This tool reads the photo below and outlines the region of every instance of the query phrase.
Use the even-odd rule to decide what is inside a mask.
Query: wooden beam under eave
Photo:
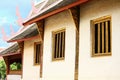
[[[43,50],[44,38],[44,26],[45,22],[44,24],[45,21],[43,20],[38,21],[36,22],[38,31],[39,33],[41,43],[40,52],[41,50],[40,55],[40,78],[42,78],[43,72]]]
[[[25,26],[26,26],[33,23],[41,20],[53,15],[66,10],[79,5],[84,3],[88,1],[89,0],[79,0],[75,2],[66,6],[59,9],[57,9],[44,15],[30,20],[22,24]]]
[[[79,28],[80,16],[80,6],[78,6],[71,8],[70,11],[72,17],[75,24],[76,29],[79,33]]]
[[[41,20],[36,22],[38,31],[39,32],[40,40],[41,41],[43,41],[44,35],[44,20]]]
[[[76,31],[76,48],[75,59],[75,63],[74,76],[74,80],[78,80],[78,76],[79,72],[78,70],[79,66],[79,26],[80,18],[79,20],[80,16],[79,18],[80,14],[79,16],[80,12],[80,8],[79,7],[81,6],[77,6],[75,7],[74,7],[69,10],[72,18],[75,25]]]
[[[22,66],[21,71],[21,78],[23,78],[23,63],[24,59],[23,61],[24,55],[24,41],[20,42],[18,42],[21,54],[21,62]]]

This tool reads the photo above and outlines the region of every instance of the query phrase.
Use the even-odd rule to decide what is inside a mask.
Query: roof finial
[[[23,18],[21,16],[20,11],[18,6],[16,6],[16,16],[18,17],[17,22],[17,24],[20,26],[24,26],[22,25],[23,21]]]

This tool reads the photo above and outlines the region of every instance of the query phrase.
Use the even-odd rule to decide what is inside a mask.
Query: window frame
[[[105,16],[95,19],[94,19],[90,21],[91,33],[91,38],[92,50],[91,48],[92,52],[91,56],[94,57],[108,56],[111,56],[112,54],[112,20],[111,16],[107,15],[109,16]],[[95,53],[95,36],[94,38],[95,32],[95,26],[93,25],[97,24],[102,23],[107,21],[110,21],[110,43],[111,47],[110,48],[110,52],[108,52],[102,53],[104,52],[100,53]],[[103,32],[102,33],[103,35]],[[107,34],[107,36],[108,36],[108,35]],[[103,37],[103,36],[102,35],[102,37]],[[106,41],[105,40],[105,42],[106,42]],[[108,42],[107,41],[107,43],[108,43]],[[102,45],[102,47],[103,47],[103,46]],[[106,47],[106,46],[105,45],[105,47]]]
[[[40,62],[41,58],[40,60],[41,56],[41,42],[34,42],[34,59],[33,63],[34,61],[34,65],[40,65]],[[39,59],[39,63],[36,63],[36,47],[39,43],[40,44],[40,48]]]
[[[65,50],[66,38],[66,29],[62,28],[64,29],[60,29],[52,32],[52,61],[63,61],[65,58]],[[54,58],[55,52],[54,54],[55,47],[53,46],[55,46],[54,42],[55,44],[55,34],[61,33],[59,32],[65,32],[64,36],[65,34],[64,40],[65,38],[64,47],[64,56],[60,58]]]

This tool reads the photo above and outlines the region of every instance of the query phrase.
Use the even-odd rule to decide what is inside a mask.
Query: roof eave
[[[28,38],[24,38],[20,39],[12,40],[7,41],[8,43],[13,42],[20,42],[30,40],[41,37],[38,35],[33,37]]]
[[[8,43],[11,42],[20,42],[33,39],[34,38],[38,38],[39,36],[38,35],[30,37],[19,38],[21,35],[22,34],[26,32],[28,29],[29,31],[29,27],[30,28],[33,26],[38,26],[36,25],[38,24],[34,23],[30,25],[23,30],[18,33],[12,37],[10,37],[12,38],[7,41]],[[15,37],[17,36],[19,36],[16,40]],[[37,28],[36,27],[36,29],[37,29]],[[31,32],[30,31],[30,33],[31,33]]]
[[[73,7],[77,6],[84,3],[88,1],[89,0],[79,0],[75,2],[64,7],[57,9],[46,14],[42,16],[38,17],[36,15],[36,18],[32,18],[22,24],[25,26],[33,23],[46,18],[53,15],[66,10]]]
[[[21,54],[20,52],[15,52],[17,53],[13,53],[5,54],[0,54],[0,57],[4,57],[16,55]]]

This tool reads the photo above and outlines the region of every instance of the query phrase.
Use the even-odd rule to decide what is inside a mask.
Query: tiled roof
[[[35,18],[39,16],[42,16],[50,12],[60,8],[68,5],[74,2],[79,1],[77,0],[50,0],[45,4],[47,5],[43,5],[45,6],[40,10],[41,11],[36,14],[32,13],[32,16],[25,21],[26,22]],[[41,5],[45,3],[43,2],[41,3],[37,5],[36,4],[37,9],[41,8],[42,6]]]
[[[37,25],[38,24],[34,23],[30,25],[22,28],[25,28],[21,30],[16,34],[8,40],[8,42],[14,40],[19,40],[20,39],[32,37],[38,35]]]
[[[15,53],[19,53],[20,52],[19,48],[18,43],[14,43],[12,44],[8,47],[0,51],[0,54],[1,56],[7,54]]]

